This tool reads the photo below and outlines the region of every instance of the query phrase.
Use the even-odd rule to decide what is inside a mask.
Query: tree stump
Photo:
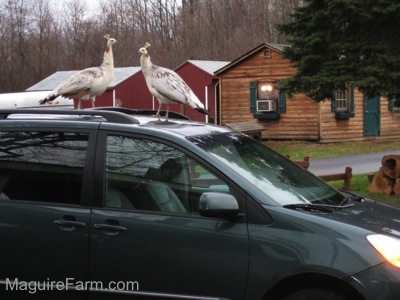
[[[389,195],[392,194],[393,188],[392,189],[393,184],[391,179],[387,177],[381,172],[378,172],[374,174],[372,181],[369,185],[367,190],[371,193],[376,193],[385,194]]]
[[[400,178],[397,178],[394,185],[393,190],[396,195],[399,195],[400,193]]]
[[[390,178],[395,180],[400,177],[400,156],[398,155],[387,155],[382,158],[382,167],[380,171],[382,171],[384,175]]]
[[[400,195],[400,155],[385,155],[382,159],[382,166],[377,173],[375,173],[373,177],[371,182],[368,187],[368,191],[378,193],[389,195],[393,194]]]

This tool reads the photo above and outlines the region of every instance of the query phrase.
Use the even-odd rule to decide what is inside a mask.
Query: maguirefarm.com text
[[[110,281],[107,285],[100,281],[80,281],[73,278],[66,278],[63,282],[62,280],[56,281],[50,280],[48,277],[46,280],[38,281],[24,281],[17,278],[11,279],[7,278],[5,283],[7,291],[26,291],[31,294],[35,294],[39,291],[63,291],[72,290],[83,291],[88,290],[99,291],[103,290],[124,291],[139,291],[139,283],[136,281]]]

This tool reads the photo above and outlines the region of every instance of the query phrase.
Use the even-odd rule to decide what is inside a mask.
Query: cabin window
[[[259,81],[255,82],[250,82],[250,111],[254,114],[254,118],[261,119],[279,119],[279,114],[286,111],[286,94],[280,94],[278,87],[281,82],[279,81]]]
[[[256,111],[259,112],[276,112],[277,110],[277,102],[279,93],[276,87],[276,83],[272,82],[258,82],[257,85],[257,90]]]
[[[391,97],[390,96],[389,103],[389,111],[394,112],[400,112],[400,97],[396,95],[395,95]]]
[[[351,86],[346,84],[333,91],[332,95],[331,104],[331,111],[336,113],[335,114],[336,119],[346,119],[354,117],[354,88]]]
[[[271,49],[265,49],[263,53],[264,58],[266,59],[270,59],[272,55],[271,54]]]
[[[348,111],[348,105],[349,103],[347,95],[348,96],[347,90],[341,89],[339,89],[335,91],[336,95],[337,107],[337,111],[345,112]]]

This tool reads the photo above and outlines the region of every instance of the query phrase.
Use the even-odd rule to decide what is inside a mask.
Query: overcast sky
[[[99,7],[100,3],[101,0],[79,0],[79,2],[82,2],[87,4],[90,8],[94,9],[98,7]],[[53,1],[55,0],[50,0],[48,1],[56,7],[61,8],[64,4],[70,2],[75,0],[61,0]]]

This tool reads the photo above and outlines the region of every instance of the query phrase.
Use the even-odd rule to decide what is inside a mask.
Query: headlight
[[[390,263],[395,267],[400,268],[400,239],[395,238],[384,235],[377,234],[373,235],[366,236],[368,240],[377,251]]]

